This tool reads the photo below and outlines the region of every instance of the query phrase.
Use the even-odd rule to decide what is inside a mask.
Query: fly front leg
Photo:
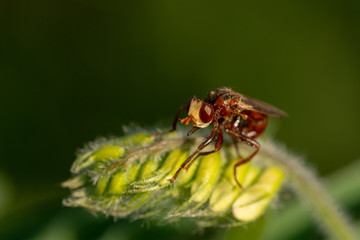
[[[181,111],[185,111],[186,110],[186,106],[181,106],[178,110],[173,121],[172,128],[171,130],[166,131],[158,133],[151,134],[153,135],[151,136],[156,136],[163,135],[167,134],[176,130],[176,127]]]
[[[221,147],[223,142],[223,134],[221,129],[219,129],[215,146],[214,150],[205,152],[201,152],[186,165],[185,170],[187,171],[196,159],[200,156],[204,156],[209,154],[214,153],[220,150]]]
[[[201,143],[195,151],[184,161],[180,167],[176,172],[172,178],[170,179],[169,180],[170,183],[173,183],[182,169],[184,169],[187,164],[191,161],[196,154],[211,143],[214,138],[218,133],[218,129],[216,128],[215,127],[205,141]]]

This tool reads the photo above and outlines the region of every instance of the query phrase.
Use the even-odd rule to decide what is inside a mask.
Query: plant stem
[[[355,230],[351,225],[349,221],[345,215],[335,203],[330,198],[322,185],[312,170],[305,166],[301,158],[287,151],[285,147],[267,141],[266,144],[262,144],[261,153],[271,158],[272,160],[280,165],[288,175],[291,185],[301,200],[302,200],[311,208],[315,218],[331,239],[352,240],[358,239]]]

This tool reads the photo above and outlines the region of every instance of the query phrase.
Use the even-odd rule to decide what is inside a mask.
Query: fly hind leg
[[[231,134],[234,138],[235,141],[239,142],[243,142],[250,146],[254,148],[255,150],[250,156],[244,159],[242,159],[234,165],[234,177],[235,181],[241,190],[243,187],[237,178],[237,168],[246,163],[250,161],[258,152],[260,148],[260,144],[255,140],[251,138],[238,134],[239,133],[232,132]],[[240,159],[240,156],[239,157]]]

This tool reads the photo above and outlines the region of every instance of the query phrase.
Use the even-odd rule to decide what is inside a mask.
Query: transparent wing
[[[282,117],[286,117],[289,115],[288,114],[281,110],[271,105],[256,99],[245,96],[241,94],[240,95],[240,107],[243,109],[249,110],[265,114],[274,117],[278,117],[278,118]]]

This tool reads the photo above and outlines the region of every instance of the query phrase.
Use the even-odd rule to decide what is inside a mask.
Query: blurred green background
[[[360,79],[360,2],[351,0],[339,1],[190,1],[55,1],[35,0],[31,1],[0,1],[0,174],[3,196],[0,202],[0,225],[2,236],[11,239],[25,239],[41,235],[59,215],[81,216],[95,226],[78,238],[98,237],[96,230],[113,227],[113,221],[96,218],[79,210],[63,208],[60,200],[69,193],[60,187],[60,183],[70,176],[69,169],[74,158],[74,152],[85,143],[99,136],[122,135],[122,126],[133,122],[143,126],[170,126],[175,112],[190,96],[205,97],[208,91],[225,86],[270,103],[288,112],[290,118],[272,121],[272,137],[284,143],[292,150],[303,155],[321,176],[328,175],[359,157]],[[158,239],[175,236],[168,227],[153,235]],[[119,221],[117,230],[131,226],[135,229],[143,224]],[[208,230],[202,237],[210,236],[214,230]],[[176,231],[176,239],[182,239],[182,234]],[[71,217],[75,226],[79,227],[75,217]],[[184,233],[190,240],[192,234]]]

